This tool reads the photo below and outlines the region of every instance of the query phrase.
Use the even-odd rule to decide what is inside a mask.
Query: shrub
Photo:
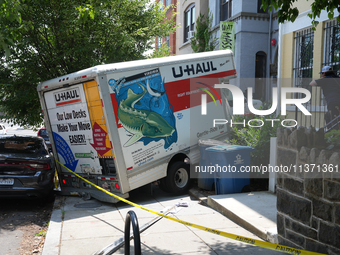
[[[325,134],[325,138],[326,142],[330,145],[327,148],[327,149],[340,148],[340,130],[333,130]]]
[[[251,165],[269,165],[270,147],[270,137],[276,137],[277,129],[280,125],[280,121],[273,121],[273,125],[271,121],[266,121],[266,119],[278,119],[274,113],[270,115],[262,116],[251,114],[244,116],[233,116],[233,122],[243,122],[245,119],[245,123],[247,124],[249,120],[253,119],[252,124],[253,126],[257,125],[255,119],[259,121],[259,126],[263,120],[264,125],[260,127],[253,127],[246,125],[246,127],[242,125],[234,125],[232,128],[231,134],[229,142],[236,145],[251,146],[256,149],[251,153]],[[259,109],[269,109],[271,105],[267,102]]]

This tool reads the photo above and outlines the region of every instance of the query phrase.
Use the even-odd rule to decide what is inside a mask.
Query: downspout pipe
[[[277,86],[278,100],[278,104],[276,114],[276,116],[280,116],[281,110],[281,89],[282,71],[282,46],[283,38],[282,40],[283,34],[283,26],[281,22],[279,25],[279,29],[278,48],[278,73]]]
[[[269,34],[268,46],[267,63],[267,79],[266,86],[266,100],[269,100],[269,98],[273,98],[269,96],[271,92],[270,72],[271,56],[271,46],[272,28],[272,10],[270,13],[269,25],[269,29],[268,36]]]

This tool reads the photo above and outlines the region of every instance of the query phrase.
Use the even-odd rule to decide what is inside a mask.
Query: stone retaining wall
[[[279,172],[277,182],[277,217],[278,239],[279,244],[312,251],[329,254],[340,254],[340,151],[325,150],[324,132],[322,128],[317,132],[312,128],[307,129],[301,127],[293,130],[279,128],[277,134],[277,166],[285,166],[287,172]],[[336,165],[338,173],[336,173]],[[310,171],[314,167],[313,172]]]

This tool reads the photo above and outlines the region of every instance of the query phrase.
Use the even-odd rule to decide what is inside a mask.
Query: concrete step
[[[239,193],[220,195],[212,195],[207,197],[207,204],[227,217],[244,228],[258,236],[264,240],[274,243],[277,243],[277,229],[276,218],[277,214],[276,203],[277,200],[276,195],[270,192],[260,191],[261,192]]]

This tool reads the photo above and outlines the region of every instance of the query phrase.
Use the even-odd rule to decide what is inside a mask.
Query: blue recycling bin
[[[207,162],[210,167],[216,167],[209,170],[214,172],[214,178],[215,188],[216,194],[224,194],[239,193],[242,191],[243,187],[250,184],[250,172],[244,172],[245,168],[241,166],[250,166],[250,153],[255,149],[249,146],[229,145],[219,145],[212,147],[206,148],[206,154],[209,162]]]
[[[200,153],[200,167],[206,166],[209,162],[209,158],[206,152],[207,148],[216,146],[221,145],[227,145],[228,143],[221,141],[210,139],[199,139],[198,142]],[[205,190],[209,190],[209,191],[213,190],[214,180],[214,174],[211,174],[207,172],[203,172],[202,171],[198,172],[198,187]]]

